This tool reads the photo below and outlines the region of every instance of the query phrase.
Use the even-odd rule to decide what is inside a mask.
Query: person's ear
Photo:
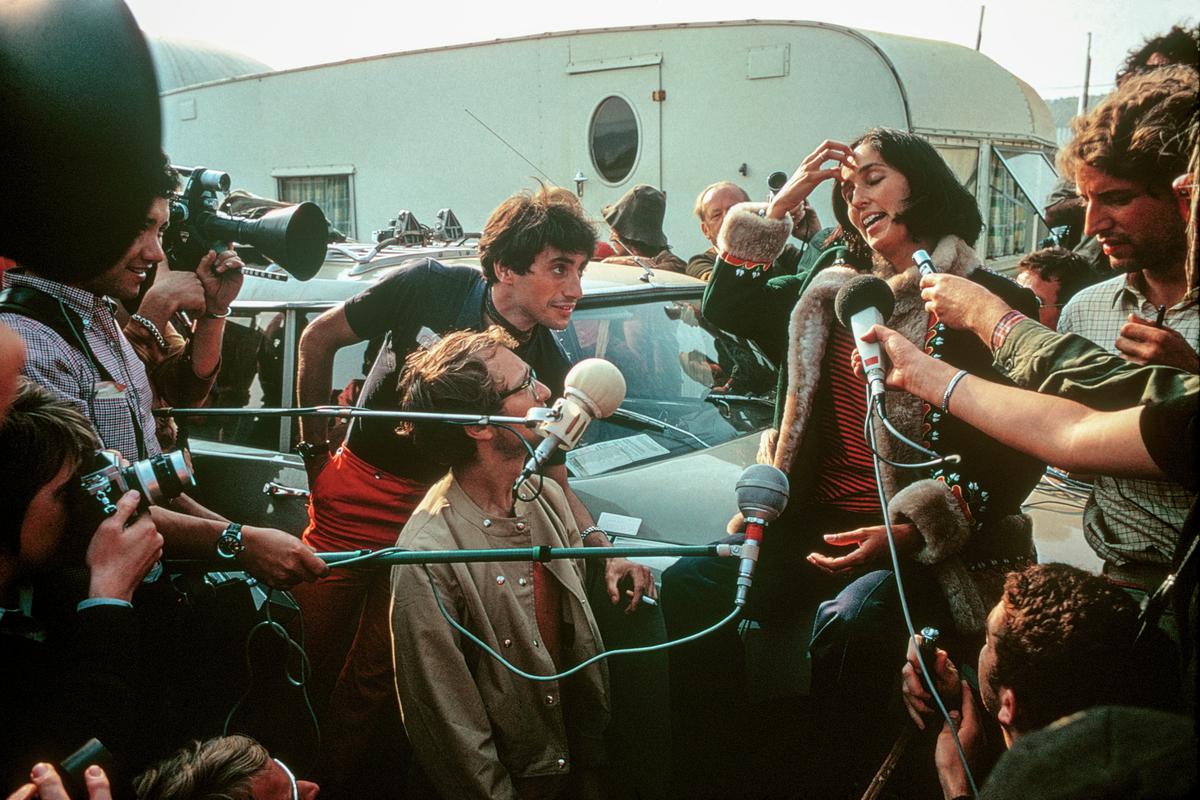
[[[1002,726],[1010,728],[1014,727],[1014,722],[1016,715],[1016,703],[1015,696],[1011,689],[1004,687],[1000,687],[997,697],[999,706],[997,710],[997,718]]]
[[[511,285],[516,274],[512,269],[498,262],[493,264],[493,270],[496,276],[496,282],[505,285]]]
[[[495,434],[495,430],[494,426],[476,425],[470,425],[465,427],[465,431],[469,437],[478,441],[490,440]]]

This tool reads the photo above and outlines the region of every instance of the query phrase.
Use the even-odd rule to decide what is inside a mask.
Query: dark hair
[[[973,247],[978,239],[983,223],[975,198],[964,188],[948,165],[929,142],[919,135],[895,129],[878,127],[871,129],[851,144],[852,149],[866,142],[877,151],[887,164],[902,174],[908,182],[910,192],[905,208],[894,218],[904,224],[913,239],[936,242],[948,235],[955,235]],[[841,193],[840,183],[834,183],[832,205],[843,236],[852,253],[861,256],[869,252],[869,247],[849,220],[846,202]]]
[[[1115,79],[1118,86],[1131,76],[1145,70],[1150,70],[1158,68],[1147,63],[1155,53],[1164,56],[1167,61],[1166,65],[1183,64],[1200,70],[1200,26],[1194,26],[1190,29],[1176,24],[1167,33],[1147,39],[1140,47],[1129,51],[1126,59],[1116,74]]]
[[[1080,166],[1085,164],[1114,177],[1137,182],[1153,193],[1168,193],[1174,177],[1187,171],[1191,129],[1197,113],[1197,71],[1190,67],[1175,64],[1133,76],[1088,113],[1072,121],[1073,139],[1059,152],[1060,173],[1073,178]]]
[[[461,331],[450,333],[430,349],[419,349],[409,355],[399,384],[400,408],[406,411],[439,411],[447,413],[476,413],[493,410],[499,406],[501,387],[495,386],[487,361],[500,347],[515,349],[517,342],[501,328],[494,326],[483,332]],[[403,435],[410,436],[423,457],[445,466],[454,467],[470,461],[476,453],[475,441],[467,435],[464,426],[433,421],[407,421],[397,429]]]
[[[265,747],[249,737],[237,735],[209,739],[204,742],[195,741],[140,775],[133,781],[138,800],[252,800],[251,783],[254,777],[270,765],[270,756]]]
[[[1120,704],[1134,690],[1139,678],[1133,673],[1133,645],[1138,623],[1138,606],[1127,593],[1100,577],[1066,564],[1040,564],[1007,575],[1002,598],[1004,615],[994,640],[994,667],[989,678],[993,692],[1007,686],[1017,700],[1014,728],[1022,732],[1039,729],[1059,718],[1099,704]]]
[[[34,496],[57,475],[64,463],[79,462],[92,454],[98,444],[98,439],[89,421],[77,407],[56,393],[22,377],[7,418],[0,422],[0,453],[6,454],[0,461],[0,485],[4,485],[6,505],[17,512],[0,515],[0,547],[14,553],[19,552],[19,537],[26,511]]]
[[[479,256],[485,278],[490,283],[497,281],[495,265],[499,264],[519,274],[526,274],[536,256],[549,246],[567,253],[578,253],[590,258],[596,246],[596,232],[586,218],[578,200],[561,188],[542,186],[537,192],[523,192],[508,198],[493,211],[486,223],[479,244]]]
[[[1096,274],[1087,260],[1083,256],[1059,246],[1052,246],[1031,253],[1023,257],[1017,267],[1018,273],[1028,270],[1034,272],[1044,280],[1060,282],[1056,301],[1060,305],[1064,304],[1080,290],[1099,281],[1102,277]]]
[[[169,157],[162,152],[160,169],[156,172],[154,192],[156,197],[169,198],[173,197],[181,188],[179,173],[171,166]]]

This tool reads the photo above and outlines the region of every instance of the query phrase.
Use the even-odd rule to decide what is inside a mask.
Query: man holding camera
[[[135,301],[150,267],[166,260],[159,240],[169,218],[169,198],[177,185],[174,173],[164,164],[160,194],[147,211],[144,228],[118,263],[96,276],[59,283],[31,269],[9,270],[3,276],[5,291],[0,294],[0,319],[17,333],[26,348],[24,374],[70,401],[91,422],[104,446],[119,451],[130,462],[159,454],[161,450],[154,434],[153,394],[146,369],[115,319],[113,301]],[[182,495],[173,502],[174,511],[156,506],[151,511],[170,552],[198,557],[222,555],[238,562],[241,568],[272,585],[284,587],[323,575],[328,569],[300,540],[280,530],[236,525]],[[240,287],[240,261],[231,250],[205,258],[196,276],[204,289],[206,312],[196,325],[192,359],[193,370],[215,370],[227,308]]]
[[[94,736],[118,757],[135,755],[128,751],[138,721],[134,718],[138,660],[138,629],[131,603],[134,591],[160,556],[163,541],[149,515],[135,516],[140,497],[134,491],[117,499],[115,512],[94,528],[80,524],[91,498],[82,496],[77,469],[91,457],[98,443],[91,425],[72,403],[27,379],[20,378],[10,412],[0,423],[0,479],[12,508],[0,520],[0,706],[5,709],[6,724],[0,727],[0,776],[15,786],[35,760],[60,759]],[[48,630],[33,614],[32,584],[43,576],[82,565],[88,569],[85,597],[59,627]],[[47,612],[39,601],[39,615]]]

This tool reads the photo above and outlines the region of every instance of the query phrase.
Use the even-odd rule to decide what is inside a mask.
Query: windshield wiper
[[[711,393],[702,398],[706,402],[710,402],[717,405],[736,403],[749,403],[762,405],[770,408],[774,408],[774,402],[771,398],[757,395],[744,395],[715,393]]]
[[[701,447],[706,449],[710,446],[702,439],[691,432],[667,422],[620,407],[618,407],[610,416],[610,418],[617,418],[647,426],[663,432],[673,432],[697,442]]]

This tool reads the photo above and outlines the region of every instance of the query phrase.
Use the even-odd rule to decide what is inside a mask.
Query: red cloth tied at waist
[[[319,473],[313,485],[309,513],[310,522],[303,534],[303,541],[319,553],[360,549],[375,549],[394,546],[401,530],[429,489],[430,484],[401,478],[376,468],[352,453],[347,446],[342,446]]]

